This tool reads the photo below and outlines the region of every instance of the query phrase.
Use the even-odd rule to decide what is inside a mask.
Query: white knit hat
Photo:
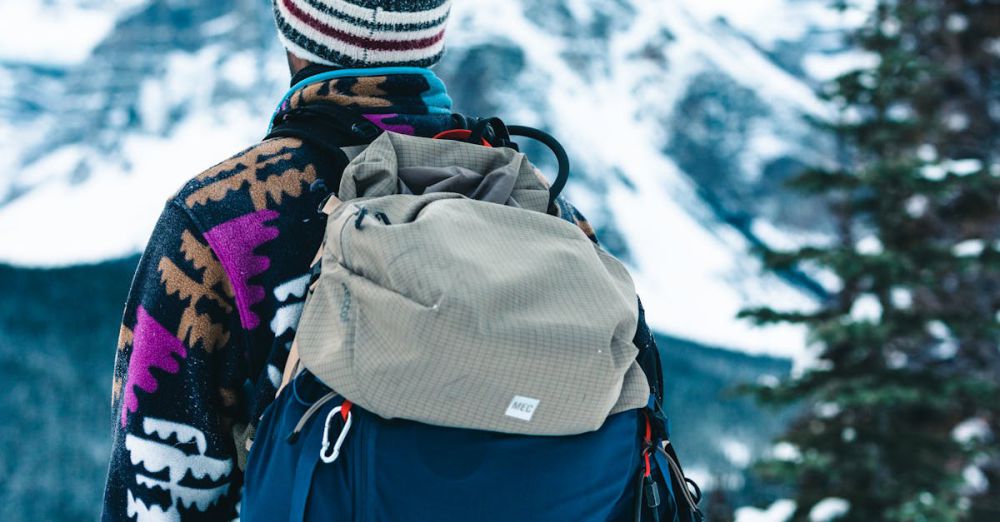
[[[315,63],[351,67],[397,66],[429,66],[437,62],[444,52],[444,33],[452,0],[273,0],[275,18],[280,38],[286,49],[299,58]]]

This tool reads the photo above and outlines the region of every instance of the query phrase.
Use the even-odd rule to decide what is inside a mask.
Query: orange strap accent
[[[441,132],[435,135],[432,139],[442,139],[459,141],[463,141],[467,140],[471,137],[472,131],[467,129],[454,129]],[[492,149],[492,146],[485,138],[481,139],[483,147],[484,146]]]

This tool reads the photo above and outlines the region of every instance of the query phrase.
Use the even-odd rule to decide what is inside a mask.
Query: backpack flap
[[[340,195],[345,201],[329,218],[320,280],[303,313],[297,336],[303,364],[328,386],[364,408],[386,418],[404,418],[434,425],[533,435],[567,435],[597,430],[610,413],[645,406],[650,387],[635,359],[637,350],[632,343],[638,318],[634,286],[623,265],[591,242],[578,227],[545,213],[549,193],[523,155],[509,149],[491,149],[458,142],[436,141],[385,133],[345,169]],[[401,188],[413,192],[414,183],[399,176],[412,168],[465,168],[486,180],[504,170],[516,174],[504,204],[477,201],[454,193],[398,194]]]

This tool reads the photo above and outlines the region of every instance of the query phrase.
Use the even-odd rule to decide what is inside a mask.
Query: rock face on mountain
[[[632,268],[653,328],[677,341],[802,359],[803,333],[789,328],[758,329],[733,318],[741,308],[764,300],[806,307],[817,290],[799,280],[764,273],[748,251],[755,243],[794,243],[806,237],[822,237],[829,224],[819,206],[785,190],[781,182],[805,165],[821,161],[831,146],[806,120],[828,117],[828,108],[813,94],[819,82],[859,57],[843,47],[840,32],[862,13],[831,11],[824,0],[688,0],[651,2],[638,0],[460,0],[454,4],[446,56],[436,69],[450,87],[456,111],[545,128],[563,141],[575,162],[568,196],[596,225],[605,245]],[[141,251],[166,198],[189,177],[259,139],[288,81],[285,60],[274,33],[270,12],[260,0],[27,0],[0,5],[0,263],[45,267],[100,263],[102,277],[126,272],[131,263],[106,263]],[[46,339],[42,359],[62,364],[79,356],[110,372],[112,340],[72,345],[72,355],[59,354],[59,340],[83,332],[70,329]],[[722,383],[727,356],[712,356],[713,364],[682,366],[672,376]],[[38,515],[71,514],[95,496],[74,484],[64,511],[30,511]],[[12,316],[0,323],[0,339],[23,344],[39,340],[18,328]],[[739,469],[747,460],[732,445],[701,449]],[[46,281],[45,273],[5,267],[7,280]],[[528,147],[526,152],[545,169],[552,167],[544,149]],[[728,472],[695,455],[693,467],[712,474]],[[113,311],[125,297],[116,290],[99,295]],[[67,281],[94,268],[72,268],[59,272]],[[26,348],[0,345],[5,361]],[[31,462],[18,460],[2,473],[27,469]],[[15,314],[14,296],[4,296],[0,305]],[[85,450],[103,458],[99,437]],[[757,367],[759,371],[779,371],[772,361]],[[750,447],[756,452],[763,441],[759,432]],[[77,377],[65,375],[67,393]],[[26,490],[3,497],[24,499]]]

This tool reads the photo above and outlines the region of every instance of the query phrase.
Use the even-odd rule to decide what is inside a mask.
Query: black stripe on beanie
[[[342,0],[344,1],[364,8],[373,9],[379,9],[394,12],[410,12],[425,11],[437,8],[444,4],[448,0]]]
[[[332,7],[320,0],[303,0],[309,5],[323,14],[333,17],[353,25],[369,29],[401,32],[422,30],[432,28],[440,25],[444,23],[448,17],[448,13],[434,20],[424,22],[400,24],[389,24],[377,23],[370,20],[354,17]],[[431,7],[432,8],[440,6],[446,0],[434,0],[438,5]]]
[[[309,52],[326,60],[342,66],[351,67],[363,67],[384,64],[389,64],[419,67],[427,67],[438,62],[443,54],[444,49],[432,56],[417,60],[407,61],[368,62],[352,58],[317,42],[300,33],[286,21],[275,4],[274,13],[278,29],[288,40]]]

